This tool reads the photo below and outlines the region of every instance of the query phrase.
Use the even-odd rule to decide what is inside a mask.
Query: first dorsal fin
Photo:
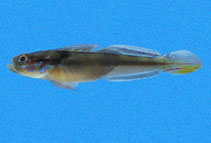
[[[56,50],[61,51],[65,51],[80,52],[92,52],[94,48],[99,47],[99,45],[95,44],[78,44],[80,45],[76,45],[66,46]]]
[[[151,57],[155,57],[160,56],[160,53],[154,50],[138,47],[134,46],[124,45],[114,45],[110,46],[106,48],[102,49],[96,52],[100,53],[115,54],[127,55],[132,56],[138,56]]]

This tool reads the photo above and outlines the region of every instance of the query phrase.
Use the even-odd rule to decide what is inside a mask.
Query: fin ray
[[[151,57],[155,57],[160,56],[160,53],[157,51],[145,48],[138,47],[134,46],[124,45],[114,45],[110,46],[106,48],[102,49],[96,52],[101,53],[116,54],[126,55],[133,56],[138,56]]]
[[[186,74],[194,71],[200,68],[202,63],[201,64],[201,60],[195,55],[189,51],[185,50],[180,50],[178,51],[172,52],[164,56],[165,61],[167,65],[165,69],[164,68],[164,72],[166,72],[174,74]]]
[[[117,82],[124,81],[139,80],[145,78],[153,77],[154,76],[160,73],[160,72],[159,70],[155,71],[157,70],[153,71],[148,71],[140,73],[132,74],[121,75],[113,76],[109,77],[109,76],[103,79],[105,79],[111,81]]]
[[[103,78],[110,81],[125,81],[136,80],[144,78],[151,77],[159,73],[162,70],[158,67],[146,66],[119,66],[117,67],[116,67],[106,75]]]

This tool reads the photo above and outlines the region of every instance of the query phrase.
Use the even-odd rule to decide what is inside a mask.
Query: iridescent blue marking
[[[31,72],[36,71],[35,67],[34,69],[29,69],[26,71]]]
[[[42,60],[39,64],[39,68],[43,63]]]
[[[20,67],[25,68],[31,68],[36,66],[33,64],[31,65],[23,65]]]
[[[46,71],[47,67],[48,66],[45,66],[41,68],[40,71],[42,73]]]

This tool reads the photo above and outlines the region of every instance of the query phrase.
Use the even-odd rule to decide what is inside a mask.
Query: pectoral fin
[[[75,89],[78,85],[78,83],[74,82],[60,82],[55,80],[51,80],[51,82],[55,85],[60,88],[63,88],[73,90],[77,90]]]

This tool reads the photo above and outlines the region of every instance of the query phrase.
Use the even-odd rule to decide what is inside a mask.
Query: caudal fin
[[[186,74],[192,72],[193,72],[201,67],[202,64],[200,59],[195,55],[189,51],[185,50],[180,50],[178,51],[172,52],[164,56],[165,61],[166,65],[164,71],[167,72],[174,74]]]

